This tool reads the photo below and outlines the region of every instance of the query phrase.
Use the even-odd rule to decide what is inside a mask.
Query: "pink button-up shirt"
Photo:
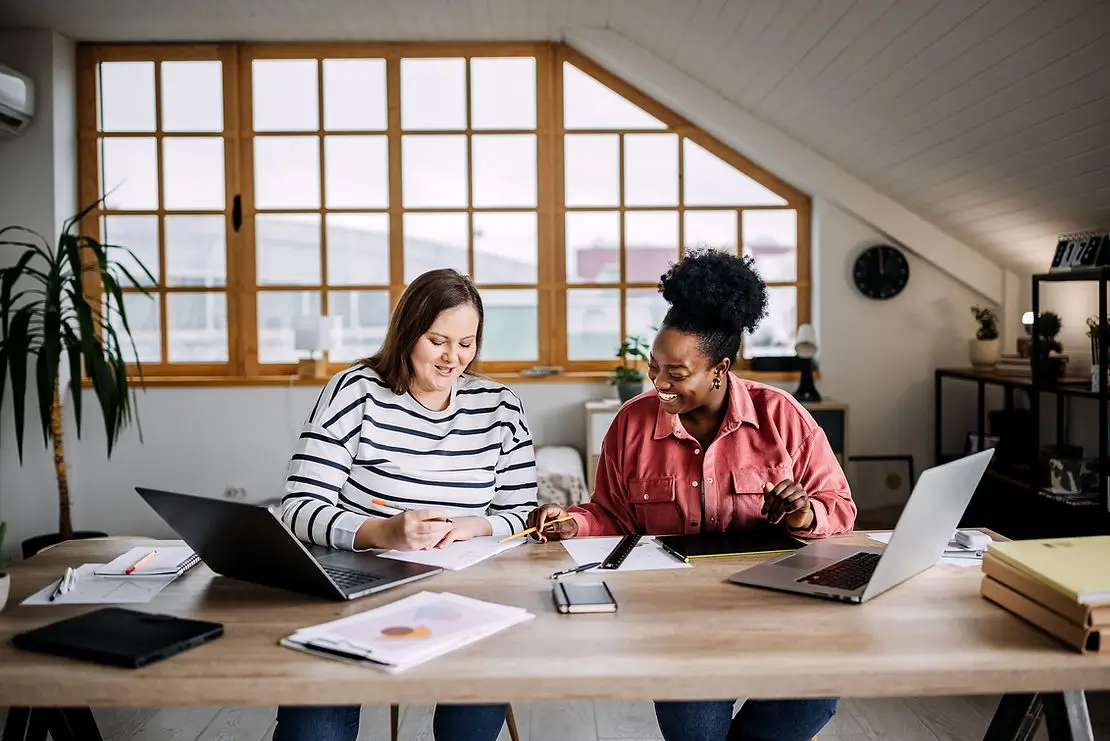
[[[822,537],[849,531],[853,526],[857,511],[846,479],[824,433],[809,413],[789,393],[778,388],[728,375],[728,408],[715,439],[705,448],[686,432],[678,416],[663,411],[654,390],[628,402],[618,412],[603,441],[591,502],[569,508],[577,524],[579,537],[631,533],[663,535],[745,529],[767,522],[762,513],[764,484],[790,479],[802,485],[811,500],[815,517],[810,529],[790,531],[802,537]]]

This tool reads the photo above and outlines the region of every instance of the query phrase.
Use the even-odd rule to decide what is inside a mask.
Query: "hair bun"
[[[711,249],[690,250],[661,277],[660,290],[665,300],[682,316],[684,325],[752,332],[767,313],[767,289],[755,268],[751,257],[742,257]]]

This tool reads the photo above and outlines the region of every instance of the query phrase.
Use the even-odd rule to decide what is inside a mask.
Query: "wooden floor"
[[[818,737],[824,741],[980,741],[998,701],[994,696],[944,698],[867,700],[842,700],[835,718]],[[154,709],[94,710],[105,741],[269,741],[273,732],[275,708]],[[513,704],[521,741],[645,741],[661,738],[650,703],[575,702]],[[404,741],[432,741],[431,706],[406,706],[402,708],[400,738]],[[368,706],[363,709],[359,741],[389,741],[388,709]],[[1095,739],[1110,739],[1110,694],[1089,696]],[[1039,741],[1047,739],[1043,726],[1035,737]],[[504,728],[499,741],[510,741]]]

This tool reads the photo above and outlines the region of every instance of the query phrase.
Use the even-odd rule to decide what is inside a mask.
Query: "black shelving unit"
[[[1107,323],[1107,289],[1110,284],[1110,267],[1039,274],[1032,276],[1032,307],[1035,317],[1040,315],[1040,286],[1044,282],[1097,281],[1099,290],[1099,315],[1101,319],[1099,334],[1099,388],[1092,390],[1089,376],[1066,376],[1057,383],[1048,386],[1041,377],[1039,364],[1031,363],[1030,377],[1005,375],[973,368],[942,368],[935,371],[934,451],[938,464],[964,453],[944,452],[942,437],[944,379],[953,379],[975,383],[977,388],[977,413],[975,433],[981,442],[986,433],[986,389],[994,386],[1003,390],[1005,410],[1014,410],[1015,392],[1023,393],[1028,400],[1034,459],[1021,462],[995,460],[989,469],[960,526],[989,527],[1011,538],[1051,537],[1110,533],[1110,510],[1108,506],[1108,479],[1110,475],[1110,452],[1108,448],[1108,407],[1110,403],[1110,380],[1108,374],[1110,339]],[[1041,441],[1041,397],[1047,394],[1055,399],[1055,435],[1057,444],[1065,442],[1065,401],[1070,398],[1089,400],[1098,404],[1098,450],[1093,456],[1099,463],[1098,499],[1067,498],[1052,494],[1041,487],[1038,470]],[[1030,355],[1035,357],[1040,345],[1035,332],[1030,341]]]

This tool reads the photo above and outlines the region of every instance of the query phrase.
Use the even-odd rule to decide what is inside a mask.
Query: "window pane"
[[[259,361],[263,363],[295,363],[299,354],[294,345],[294,322],[301,317],[320,317],[321,300],[319,291],[263,291],[258,293],[258,349]]]
[[[403,218],[404,240],[404,279],[407,284],[428,270],[446,267],[453,268],[461,273],[468,273],[468,218],[466,213],[406,213]]]
[[[327,208],[388,208],[388,142],[386,136],[326,136],[325,141],[325,171]]]
[[[402,137],[402,182],[404,208],[451,207],[467,207],[467,144],[465,136],[410,135]]]
[[[343,214],[329,213],[326,218],[328,265],[328,283],[333,285],[356,284],[390,284],[389,214]]]
[[[470,62],[471,76],[471,128],[476,129],[534,129],[536,125],[536,64],[534,58],[472,58]]]
[[[620,213],[615,211],[607,212],[566,212],[565,223],[567,282],[620,282]]]
[[[619,137],[615,135],[565,135],[564,140],[565,162],[565,202],[567,206],[619,206]]]
[[[255,131],[293,131],[314,130],[318,128],[317,60],[257,60],[252,61],[253,126]]]
[[[135,256],[156,280],[159,280],[159,255],[158,216],[141,216],[109,215],[102,218],[103,243],[127,249],[109,250],[109,258],[128,270],[133,277],[143,286],[153,285],[136,262]],[[120,279],[121,285],[131,285],[121,273]]]
[[[167,295],[168,362],[226,362],[228,358],[228,337],[226,307],[226,295],[222,292],[207,292],[203,293],[171,293]]]
[[[386,65],[384,59],[325,59],[323,63],[324,89],[324,128],[330,130],[383,130],[387,128],[386,77]]]
[[[473,198],[475,207],[492,207],[535,206],[537,202],[536,136],[529,135],[476,135],[472,137],[473,157]]]
[[[678,205],[678,136],[671,134],[629,134],[624,137],[624,162],[625,166],[624,197],[626,205],[639,206]]]
[[[628,283],[658,282],[661,276],[678,258],[678,211],[631,211],[625,213],[625,256],[626,262],[625,276]]]
[[[256,262],[257,284],[262,285],[317,285],[321,283],[320,226],[320,214],[258,214],[255,219],[256,233]]]
[[[223,139],[216,137],[165,137],[163,141],[163,184],[166,209],[223,209],[225,204],[225,184]]]
[[[564,62],[563,68],[564,88],[564,120],[566,129],[665,129],[664,124],[635,105],[622,96],[583,72],[568,62]]]
[[[687,249],[696,248],[710,248],[736,254],[738,229],[737,222],[737,211],[693,211],[687,210],[684,216],[684,245]]]
[[[102,62],[99,69],[100,119],[100,130],[107,132],[153,132],[156,127],[154,81],[154,62]]]
[[[626,291],[626,336],[637,336],[647,342],[650,346],[669,307],[659,291],[655,288],[631,288]]]
[[[771,282],[796,280],[797,272],[797,213],[793,210],[748,210],[743,213],[743,235],[744,253],[752,256],[762,279]]]
[[[509,213],[477,212],[473,214],[474,246],[474,277],[478,283],[535,283],[537,279],[537,257],[538,253],[537,216],[535,212],[513,212]]]
[[[180,215],[165,217],[165,237],[167,284],[173,286],[226,286],[226,250],[225,217],[221,215],[205,216]]]
[[[162,129],[168,132],[219,132],[224,130],[223,101],[223,75],[222,64],[219,60],[207,61],[174,61],[161,63]]]
[[[538,337],[538,292],[534,290],[483,289],[481,293],[484,313],[483,344],[480,359],[492,361],[533,361],[539,358]]]
[[[136,358],[134,350],[138,350],[138,359],[143,363],[161,363],[161,335],[159,297],[155,294],[145,296],[140,293],[124,293],[123,304],[131,334],[130,339],[113,301],[109,322],[116,334],[122,355],[128,363],[134,363]]]
[[[466,100],[465,59],[402,59],[401,64],[401,116],[402,128],[408,130],[460,130],[466,128]]]
[[[260,209],[301,208],[320,208],[320,184],[319,139],[314,136],[295,137],[254,137],[255,206]]]
[[[369,356],[379,349],[384,339],[389,320],[390,300],[388,291],[328,291],[328,315],[333,318],[329,358],[332,362],[348,362]]]
[[[794,341],[798,325],[797,316],[797,288],[793,286],[768,287],[768,313],[752,335],[744,338],[743,349],[743,357],[748,358],[759,356],[791,356],[795,354]]]
[[[686,205],[697,206],[730,205],[787,205],[785,200],[746,175],[689,139],[684,139],[684,197]]]
[[[158,184],[155,138],[109,138],[101,140],[102,154],[102,194],[105,198],[105,209],[158,209]]]
[[[620,289],[567,289],[567,302],[568,360],[610,359],[616,357],[616,352],[620,344]]]

